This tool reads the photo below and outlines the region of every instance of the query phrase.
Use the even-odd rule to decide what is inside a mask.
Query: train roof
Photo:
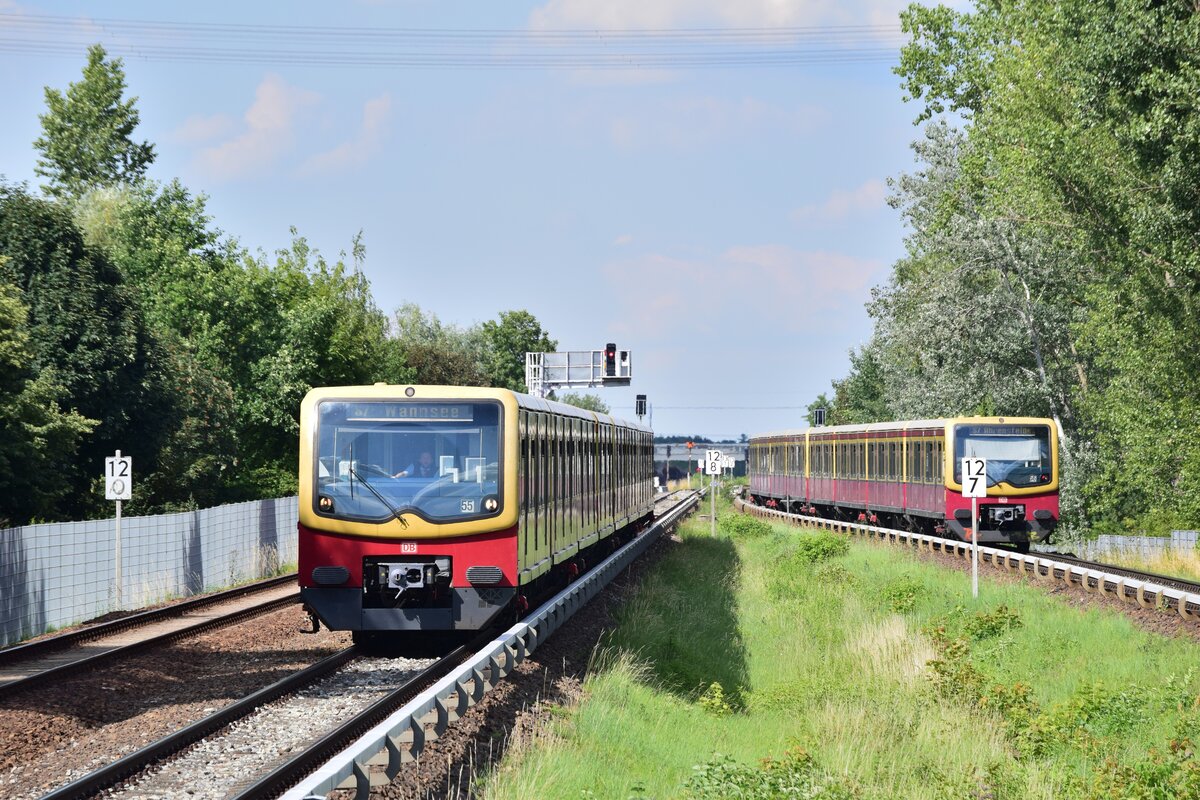
[[[816,434],[864,433],[916,429],[930,429],[943,428],[952,424],[975,422],[1002,424],[1007,422],[1017,424],[1040,424],[1055,425],[1053,420],[1046,418],[1035,418],[1019,416],[1009,417],[994,416],[990,417],[973,416],[918,420],[912,420],[836,426],[825,426],[782,430],[758,434],[750,437],[750,441],[777,438],[788,438]]]
[[[408,384],[389,384],[380,382],[372,385],[358,385],[318,387],[311,389],[306,396],[305,402],[316,402],[327,399],[358,398],[376,400],[385,400],[392,397],[398,400],[406,400],[412,398],[438,400],[501,398],[506,395],[514,399],[518,407],[535,411],[548,412],[650,433],[651,429],[643,425],[619,419],[612,416],[563,403],[544,399],[503,388]]]
[[[607,424],[611,424],[648,433],[653,433],[650,428],[640,424],[619,419],[610,415],[582,408],[568,404],[549,400],[531,395],[513,392],[519,406],[534,411],[551,412],[559,414]]]

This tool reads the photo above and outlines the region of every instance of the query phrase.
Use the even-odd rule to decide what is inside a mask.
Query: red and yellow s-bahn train
[[[332,630],[352,630],[358,640],[383,632],[476,630],[507,608],[520,608],[547,588],[567,581],[652,517],[653,444],[650,430],[609,416],[496,388],[377,385],[312,389],[302,403],[299,481],[299,584],[306,609]]]
[[[1039,418],[971,417],[960,418],[824,427],[759,435],[750,440],[749,457],[750,495],[755,503],[795,512],[844,519],[877,521],[969,541],[972,502],[962,494],[960,467],[963,457],[987,458],[988,476],[987,498],[979,501],[979,543],[1010,543],[1025,551],[1031,542],[1047,541],[1059,521],[1059,476],[1057,428],[1053,420]]]

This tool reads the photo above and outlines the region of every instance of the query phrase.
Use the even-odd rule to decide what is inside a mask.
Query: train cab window
[[[495,515],[500,511],[504,462],[501,457],[502,409],[498,402],[489,400],[356,400],[330,399],[321,401],[316,407],[313,510],[317,515],[385,524],[410,512],[437,524]],[[519,475],[508,476],[519,489]]]

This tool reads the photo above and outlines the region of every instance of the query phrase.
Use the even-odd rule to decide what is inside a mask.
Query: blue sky
[[[649,394],[656,431],[722,437],[804,425],[802,407],[847,370],[847,351],[871,335],[863,305],[903,251],[901,221],[884,202],[887,178],[913,167],[909,144],[919,133],[890,62],[614,71],[340,67],[287,63],[199,63],[146,59],[129,54],[124,68],[143,120],[138,135],[157,144],[153,179],[179,178],[194,191],[206,193],[215,224],[253,250],[283,248],[293,225],[327,256],[336,256],[362,228],[367,249],[366,272],[384,311],[412,301],[447,321],[465,326],[513,308],[529,309],[567,350],[600,349],[608,340],[634,352],[635,386],[601,393],[617,414],[631,416],[634,392]],[[533,3],[388,1],[321,3],[0,2],[0,25],[25,36],[8,15],[51,15],[76,20],[67,41],[144,42],[106,27],[103,18],[164,22],[371,28],[545,30],[743,28],[896,24],[900,2],[788,2],[784,0],[551,0]],[[0,51],[0,175],[32,183],[44,89],[79,79],[83,49],[76,55],[32,55]]]

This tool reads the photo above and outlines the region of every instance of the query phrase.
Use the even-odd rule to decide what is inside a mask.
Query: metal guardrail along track
[[[323,796],[349,781],[354,785],[357,797],[366,800],[371,792],[370,762],[378,755],[387,755],[383,773],[391,781],[406,763],[417,760],[426,743],[440,737],[447,728],[521,663],[547,638],[645,550],[664,531],[672,527],[698,503],[698,495],[691,494],[641,534],[469,658],[464,663],[369,730],[310,775],[282,795],[286,800],[302,800],[313,795]]]
[[[388,717],[430,683],[440,678],[465,661],[474,649],[483,645],[487,637],[481,636],[459,647],[405,682],[402,686],[376,701],[362,712],[323,736],[311,746],[258,780],[238,788],[235,794],[227,795],[228,800],[254,800],[277,797],[367,731]]]
[[[1186,593],[1193,593],[1200,594],[1200,583],[1166,575],[1107,564],[1079,558],[1070,554],[1044,551],[1039,554],[1044,557],[1050,557],[1059,562],[1066,563],[1088,569],[1098,570],[1111,575],[1128,577],[1159,584],[1165,587],[1178,589]]]
[[[1143,607],[1175,611],[1186,621],[1200,624],[1200,594],[1165,585],[1155,580],[1158,576],[1122,569],[1123,574],[1107,571],[1107,567],[1097,568],[1072,558],[1060,560],[1053,556],[1034,553],[1025,554],[979,545],[979,562],[1041,580],[1060,581],[1071,587],[1080,587],[1086,592],[1110,596]],[[859,523],[852,523],[788,513],[751,504],[739,499],[734,503],[739,509],[761,516],[771,517],[848,534],[865,536],[970,559],[971,545],[964,542]]]

